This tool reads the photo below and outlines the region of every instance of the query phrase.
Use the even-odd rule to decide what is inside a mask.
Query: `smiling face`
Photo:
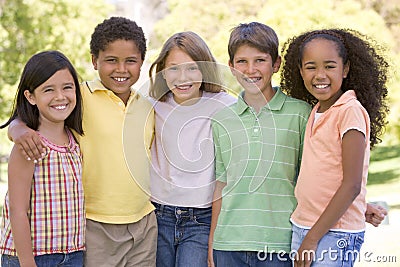
[[[343,93],[341,89],[343,79],[347,76],[349,69],[349,64],[344,64],[343,60],[339,55],[337,45],[332,41],[321,38],[317,38],[310,41],[304,48],[300,69],[300,72],[304,82],[304,84],[308,91],[319,101],[320,105],[319,113],[328,110]]]
[[[178,48],[173,48],[169,53],[166,59],[165,64],[165,68],[162,72],[163,76],[166,81],[168,88],[172,91],[174,100],[179,104],[191,104],[194,102],[188,100],[195,100],[201,96],[201,92],[200,89],[202,81],[203,75],[196,62],[185,52]]]
[[[274,94],[271,81],[272,75],[278,71],[281,60],[279,56],[275,63],[273,62],[270,54],[261,51],[249,45],[241,45],[234,54],[233,62],[229,63],[230,67],[234,67],[233,74],[245,90],[246,94],[254,94],[256,95],[262,93],[268,102]]]
[[[107,48],[103,51],[100,50],[97,58],[92,55],[92,61],[94,68],[98,71],[101,82],[106,88],[112,91],[122,100],[126,103],[130,95],[131,86],[139,79],[141,67],[143,63],[140,52],[133,40],[124,40],[120,39],[108,44]]]
[[[24,90],[24,94],[27,99],[32,105],[36,105],[40,114],[39,120],[41,125],[48,123],[59,124],[64,122],[74,109],[76,105],[76,89],[73,77],[68,69],[62,69],[53,74],[49,79],[39,86],[31,94],[28,90]]]

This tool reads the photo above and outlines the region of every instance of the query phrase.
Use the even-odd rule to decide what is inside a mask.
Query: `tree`
[[[219,62],[226,64],[228,61],[227,46],[230,29],[242,22],[259,21],[272,27],[278,34],[281,44],[291,37],[308,30],[328,27],[351,28],[359,31],[378,41],[381,45],[387,48],[387,57],[395,70],[396,59],[400,58],[399,46],[400,34],[400,0],[313,0],[305,1],[299,0],[261,1],[227,0],[220,1],[206,0],[201,1],[193,0],[168,0],[169,12],[167,16],[156,24],[154,38],[150,43],[150,47],[158,47],[173,33],[178,31],[189,30],[195,31],[205,39]],[[391,79],[388,84],[392,112],[389,117],[388,133],[399,134],[393,139],[400,140],[400,124],[397,113],[400,109],[400,85],[395,82],[400,80],[400,74],[393,72]],[[279,84],[279,74],[274,76],[274,84]]]
[[[223,1],[206,0],[198,1],[188,0],[184,1],[174,0],[169,0],[168,3],[169,14],[167,15],[155,25],[153,35],[150,41],[150,48],[159,48],[168,37],[177,32],[190,30],[200,34],[204,39],[209,41],[217,35],[227,32],[226,37],[229,33],[229,29],[233,28],[238,22],[256,15],[259,7],[264,5],[267,1],[266,0],[252,1],[235,0]],[[227,43],[222,43],[219,45],[223,46]]]
[[[24,65],[30,56],[40,51],[47,50],[59,50],[65,54],[72,62],[81,76],[88,76],[90,72],[88,71],[90,62],[89,45],[90,36],[95,26],[106,17],[112,7],[101,1],[55,0],[32,0],[28,1],[20,0],[5,0],[1,3],[0,10],[0,116],[2,118],[10,112],[10,101],[15,93],[18,80]]]

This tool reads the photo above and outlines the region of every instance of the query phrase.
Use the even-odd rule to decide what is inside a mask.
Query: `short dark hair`
[[[144,60],[147,48],[146,45],[146,41],[144,33],[141,27],[140,27],[133,21],[129,19],[122,17],[111,17],[108,19],[106,19],[101,23],[96,26],[92,35],[91,36],[90,47],[90,51],[93,56],[98,57],[100,51],[105,51],[108,45],[113,42],[117,40],[123,40],[132,41],[135,43],[141,54],[142,60]]]

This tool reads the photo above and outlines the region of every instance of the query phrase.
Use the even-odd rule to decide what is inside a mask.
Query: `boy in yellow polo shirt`
[[[96,26],[91,38],[90,49],[93,65],[99,76],[98,80],[83,83],[82,90],[84,111],[83,124],[85,134],[79,141],[83,154],[83,178],[87,221],[85,266],[155,266],[157,231],[156,218],[143,181],[148,180],[148,154],[152,136],[153,122],[153,114],[151,103],[130,88],[138,81],[146,50],[146,41],[142,29],[133,21],[120,17],[111,17]],[[9,134],[19,147],[32,147],[26,157],[36,158],[43,147],[36,134],[18,121],[14,121],[9,129]],[[124,149],[128,153],[125,160]]]

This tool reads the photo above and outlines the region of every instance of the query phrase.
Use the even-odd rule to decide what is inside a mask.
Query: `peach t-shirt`
[[[365,220],[366,200],[365,200],[370,148],[369,142],[370,132],[370,120],[367,112],[357,99],[354,90],[349,90],[344,93],[335,103],[314,122],[315,114],[320,104],[316,105],[312,111],[308,121],[305,136],[302,162],[297,184],[295,190],[295,194],[298,204],[291,217],[291,221],[296,225],[305,228],[311,228],[318,219],[329,203],[341,184],[343,179],[342,158],[342,139],[344,134],[351,129],[355,129],[363,133],[365,137],[365,151],[361,192],[356,198],[345,213],[334,226],[332,230],[353,232],[362,231],[365,227]]]

